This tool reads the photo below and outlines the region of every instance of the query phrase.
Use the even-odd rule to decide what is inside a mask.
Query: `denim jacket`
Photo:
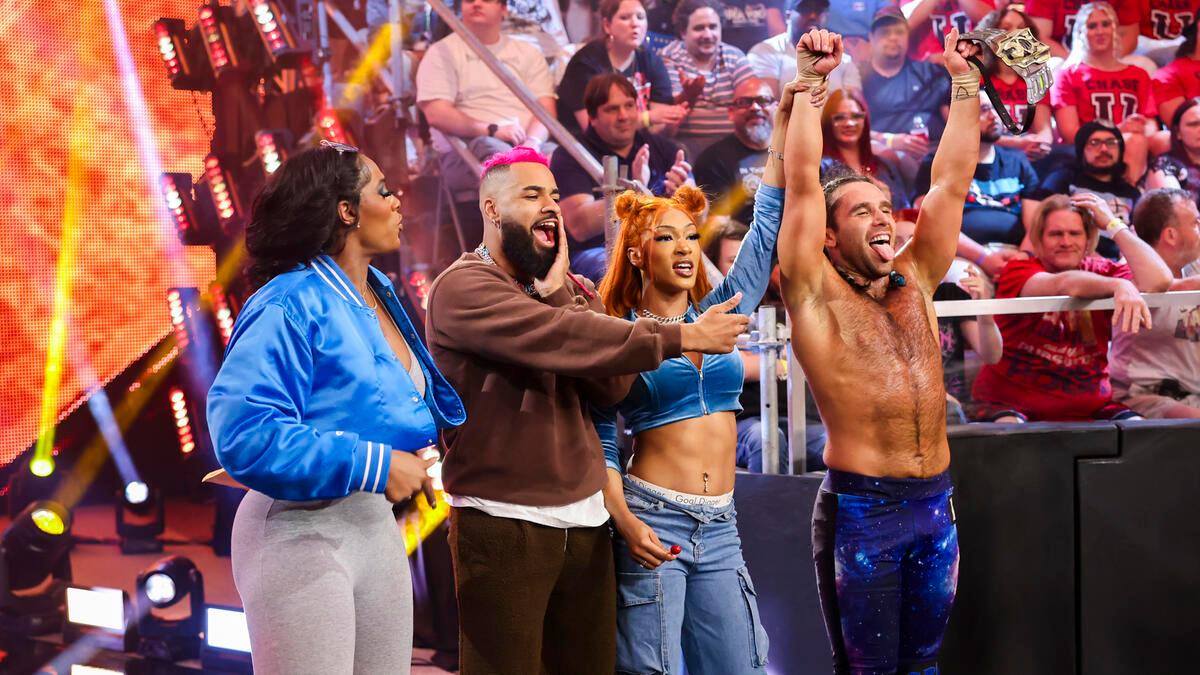
[[[396,298],[392,284],[380,271],[369,268],[369,282],[393,319],[423,371],[427,385],[424,397],[418,394],[406,370],[384,336],[375,314],[331,257],[322,255],[291,271],[278,275],[250,297],[238,318],[223,363],[208,396],[207,409],[210,431],[219,461],[231,476],[250,488],[277,499],[302,500],[341,498],[355,491],[384,492],[393,450],[416,451],[437,442],[438,429],[461,424],[466,416],[460,398],[438,370]]]
[[[717,412],[742,410],[738,401],[743,386],[744,374],[741,358],[736,352],[727,354],[703,355],[700,370],[685,356],[664,360],[658,369],[641,373],[632,386],[628,395],[616,408],[591,407],[592,417],[603,447],[607,466],[622,472],[617,441],[616,414],[620,413],[633,434],[668,424]],[[781,222],[784,190],[761,183],[756,193],[753,220],[729,275],[696,306],[689,308],[685,321],[692,322],[710,306],[724,302],[740,291],[744,296],[735,311],[748,315],[754,311],[765,293],[772,269],[773,256]]]

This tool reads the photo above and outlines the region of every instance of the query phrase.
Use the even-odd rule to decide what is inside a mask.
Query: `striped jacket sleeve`
[[[305,400],[314,383],[314,364],[307,334],[282,305],[268,303],[242,316],[208,397],[207,410],[210,432],[219,462],[231,476],[250,488],[277,499],[298,500],[341,498],[355,491],[383,493],[387,482],[392,447],[348,431],[319,431],[304,421]]]

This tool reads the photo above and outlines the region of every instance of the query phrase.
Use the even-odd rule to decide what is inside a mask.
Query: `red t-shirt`
[[[1138,0],[1138,8],[1140,16],[1139,33],[1149,38],[1168,39],[1179,37],[1184,28],[1191,24],[1200,8],[1200,0]]]
[[[1051,38],[1058,41],[1069,48],[1071,34],[1078,10],[1086,0],[1030,0],[1026,5],[1026,12],[1031,18],[1051,19],[1053,27]],[[1137,0],[1111,0],[1111,4],[1116,12],[1119,25],[1137,24],[1139,20]]]
[[[1101,408],[1111,403],[1107,355],[1112,330],[1110,309],[1086,312],[1051,312],[1033,315],[999,315],[994,318],[1003,336],[1003,357],[998,364],[983,366],[973,386],[973,399],[1018,410],[1033,420],[1089,420]],[[1016,298],[1030,277],[1046,270],[1038,259],[1010,261],[997,277],[996,298]],[[1113,278],[1132,279],[1129,266],[1094,255],[1083,260],[1081,270]]]
[[[1157,113],[1153,97],[1150,77],[1142,68],[1130,65],[1119,71],[1107,71],[1098,69],[1084,63],[1061,68],[1049,93],[1054,110],[1070,106],[1076,106],[1080,124],[1096,120],[1106,120],[1115,125],[1120,124],[1129,115],[1139,113],[1149,118],[1155,117]]]
[[[939,0],[930,14],[928,21],[914,28],[909,55],[913,60],[923,60],[933,53],[941,54],[944,50],[944,36],[951,27],[957,27],[961,35],[974,29],[974,25],[969,16],[961,7],[957,0]],[[989,6],[994,8],[996,0],[982,0]]]
[[[993,77],[992,82],[1013,121],[1018,124],[1023,123],[1025,112],[1028,106],[1027,97],[1027,86],[1025,80],[1019,77],[1010,84],[1005,82],[1000,77]],[[1046,105],[1046,99],[1043,98],[1037,105]]]
[[[1155,102],[1159,104],[1181,97],[1186,99],[1200,95],[1200,62],[1190,58],[1178,58],[1166,66],[1157,70],[1152,79],[1152,89]],[[1165,124],[1170,124],[1172,120],[1164,120]]]

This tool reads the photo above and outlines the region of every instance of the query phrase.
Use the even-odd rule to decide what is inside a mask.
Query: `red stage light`
[[[296,39],[285,21],[282,10],[276,0],[249,0],[251,18],[260,37],[271,59],[276,62],[288,61],[291,66],[297,58],[304,53],[304,49],[298,49]]]
[[[227,347],[231,338],[234,324],[234,316],[223,288],[217,282],[210,286],[210,295],[212,302],[213,311],[223,343]]]
[[[214,73],[219,77],[225,72],[239,66],[237,54],[233,51],[226,20],[229,8],[207,3],[199,8],[198,19],[198,25],[204,46]]]
[[[257,153],[261,161],[265,173],[271,175],[278,169],[286,158],[282,133],[275,131],[264,130],[256,133],[255,138]]]
[[[204,176],[209,187],[217,215],[223,226],[236,219],[241,213],[239,201],[231,178],[221,165],[220,159],[215,154],[209,154],[205,160]]]
[[[322,138],[331,142],[340,143],[348,145],[354,145],[349,135],[346,131],[335,109],[328,108],[321,111],[317,117],[317,126]]]
[[[163,174],[160,178],[160,187],[167,206],[172,215],[175,227],[181,241],[187,242],[199,234],[192,207],[190,197],[192,188],[190,174]],[[186,181],[182,178],[186,176]]]
[[[190,454],[195,448],[195,440],[188,411],[188,403],[184,392],[178,387],[172,387],[169,392],[169,399],[172,412],[174,418],[181,451],[184,454]]]

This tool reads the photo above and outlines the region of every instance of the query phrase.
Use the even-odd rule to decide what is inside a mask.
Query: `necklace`
[[[646,309],[641,309],[639,313],[640,313],[642,317],[651,319],[661,324],[668,325],[682,323],[687,315],[687,311],[676,316],[664,316],[658,315]]]
[[[862,284],[857,281],[846,271],[839,266],[835,266],[836,270],[843,279],[850,285],[858,291],[865,292],[870,288],[869,284]],[[888,275],[889,283],[889,288],[905,287],[907,282],[904,276],[893,269]]]
[[[378,298],[368,284],[368,291],[362,294],[365,302],[366,300],[366,307],[373,311],[377,309],[379,305]],[[373,297],[377,300],[374,305],[369,303],[369,299]]]
[[[474,251],[485,263],[493,266],[497,266],[497,264],[490,254],[486,245],[481,243]],[[538,297],[538,293],[533,283],[520,285],[527,295],[531,297]]]

